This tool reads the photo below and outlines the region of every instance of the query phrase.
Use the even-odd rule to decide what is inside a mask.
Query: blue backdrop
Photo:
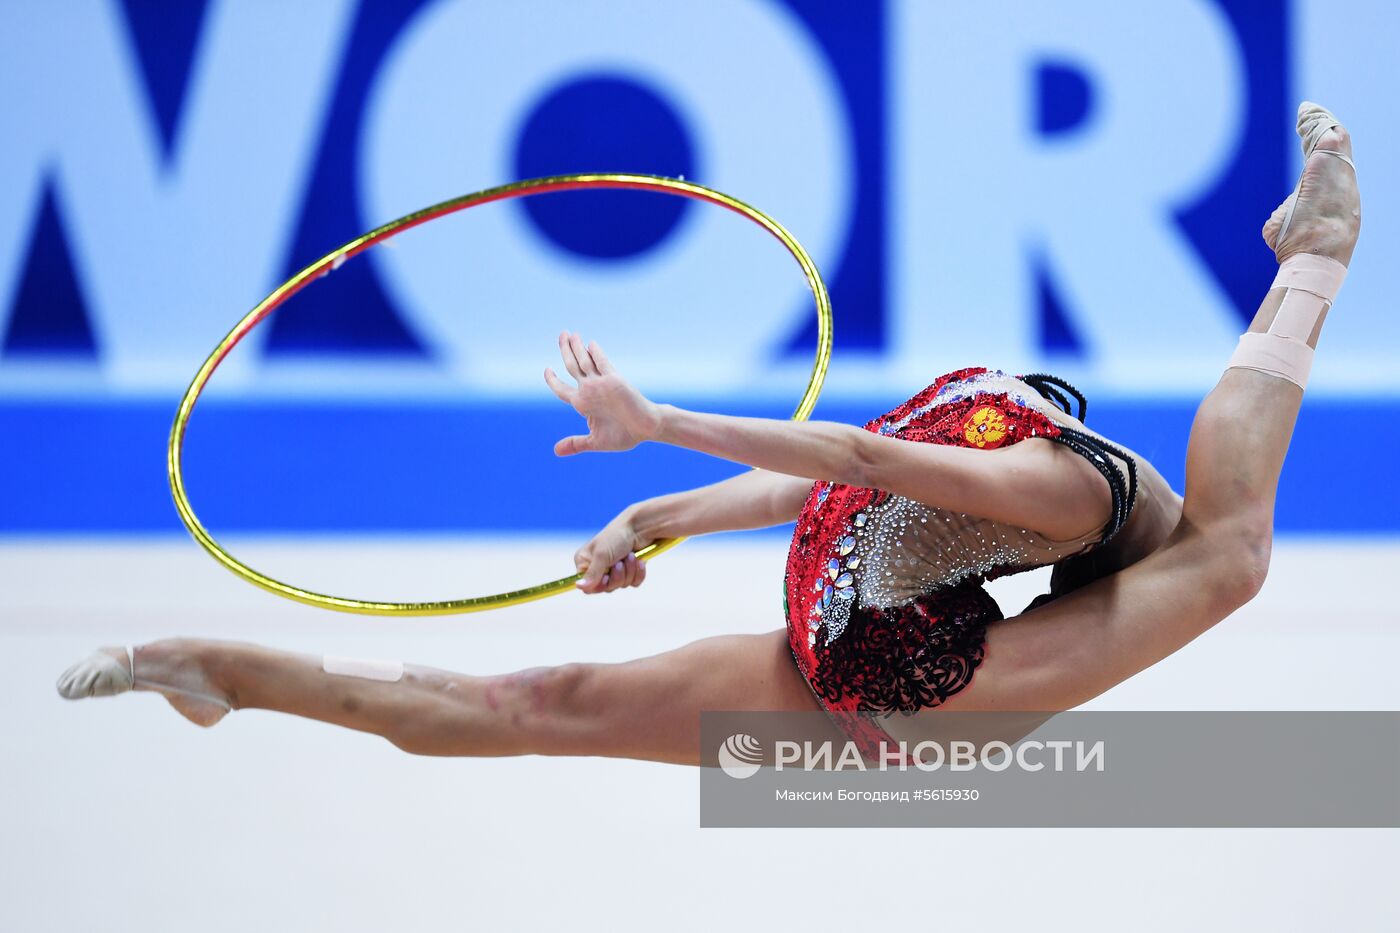
[[[774,214],[810,248],[830,284],[836,310],[836,355],[818,416],[860,423],[962,364],[1060,372],[1090,394],[1090,425],[1151,456],[1178,485],[1189,418],[1272,276],[1273,259],[1256,234],[1299,170],[1291,115],[1299,97],[1322,98],[1354,128],[1367,192],[1367,233],[1327,336],[1285,476],[1278,523],[1286,531],[1400,530],[1400,498],[1357,454],[1400,455],[1385,426],[1400,415],[1400,326],[1385,305],[1380,257],[1400,244],[1389,208],[1400,192],[1378,157],[1400,135],[1392,57],[1378,58],[1400,18],[1393,4],[1253,1],[975,5],[912,0],[863,3],[721,0],[700,5],[349,0],[298,2],[63,0],[0,5],[0,398],[0,531],[14,533],[162,532],[179,528],[164,485],[164,437],[184,383],[231,324],[284,277],[368,227],[441,199],[518,178],[573,171],[620,170],[682,176],[726,190]],[[215,532],[589,528],[635,497],[720,478],[736,468],[662,448],[556,462],[549,447],[578,424],[539,381],[561,327],[586,331],[654,397],[713,410],[784,417],[805,382],[816,335],[801,277],[779,247],[719,210],[662,196],[618,192],[557,195],[485,208],[418,230],[319,281],[269,320],[220,372],[190,431],[188,472],[192,495]]]

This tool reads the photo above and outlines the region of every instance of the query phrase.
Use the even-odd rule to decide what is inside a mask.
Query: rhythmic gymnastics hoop
[[[818,323],[817,352],[811,376],[791,420],[806,420],[813,409],[825,379],[832,347],[832,314],[829,294],[810,255],[786,229],[765,213],[729,195],[692,182],[660,176],[619,173],[594,173],[553,176],[524,180],[451,199],[391,221],[339,247],[296,273],[244,316],[205,360],[182,398],[173,423],[168,446],[168,477],[177,512],[194,539],[215,559],[238,576],[267,591],[301,603],[342,612],[386,616],[428,616],[475,612],[520,604],[572,590],[581,573],[533,586],[492,595],[431,602],[381,602],[341,597],[309,591],[269,577],[236,558],[208,533],[191,506],[184,482],[182,456],[185,433],[196,402],[219,364],[255,326],[314,279],[324,276],[350,258],[406,230],[474,206],[538,194],[585,189],[632,189],[680,196],[724,207],[754,222],[780,241],[800,266],[815,300]],[[655,541],[637,552],[637,558],[650,559],[678,545],[683,537]]]

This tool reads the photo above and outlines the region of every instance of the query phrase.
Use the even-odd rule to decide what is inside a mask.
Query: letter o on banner
[[[512,154],[523,124],[534,106],[564,82],[599,73],[626,76],[672,105],[694,145],[700,181],[764,206],[804,243],[820,268],[831,272],[845,245],[854,208],[852,139],[841,92],[829,64],[801,21],[778,5],[721,0],[678,8],[662,4],[528,4],[439,1],[408,23],[387,55],[366,103],[358,181],[363,222],[373,224],[455,194],[513,180]],[[559,330],[580,330],[600,340],[630,376],[651,389],[730,393],[767,363],[811,311],[779,244],[722,211],[692,210],[656,247],[632,257],[598,263],[569,253],[544,238],[515,204],[416,230],[398,250],[373,250],[370,257],[397,310],[460,384],[495,392],[539,392],[539,372]],[[577,166],[579,171],[624,171],[626,166]]]

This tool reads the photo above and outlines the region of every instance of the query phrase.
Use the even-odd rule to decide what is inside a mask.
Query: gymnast
[[[623,511],[575,554],[582,593],[599,594],[642,584],[647,570],[635,551],[658,539],[796,522],[784,580],[786,630],[714,637],[653,657],[617,664],[578,663],[499,676],[470,676],[396,662],[303,656],[245,644],[182,638],[98,651],[60,676],[58,692],[70,700],[142,690],[160,693],[186,718],[208,727],[236,708],[275,710],[376,734],[409,753],[446,756],[595,755],[692,764],[700,762],[700,713],[705,710],[828,711],[842,733],[866,748],[907,733],[913,713],[934,710],[1055,712],[1076,707],[1173,653],[1256,596],[1269,565],[1276,488],[1321,326],[1351,259],[1361,224],[1349,135],[1327,110],[1305,101],[1297,113],[1305,165],[1298,186],[1262,228],[1281,268],[1223,375],[1197,411],[1188,446],[1185,499],[1176,495],[1149,462],[1087,430],[1082,395],[1053,377],[964,369],[947,375],[863,429],[834,423],[777,421],[695,413],[649,401],[617,372],[599,345],[563,333],[558,346],[572,384],[546,369],[551,391],[587,419],[588,433],[558,441],[556,455],[627,450],[647,440],[688,448],[755,468],[719,484],[639,502]],[[1018,616],[1005,620],[982,584],[989,578],[1053,564],[1050,590]]]

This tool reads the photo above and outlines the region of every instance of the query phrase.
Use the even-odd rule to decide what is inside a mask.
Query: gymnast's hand
[[[585,345],[579,335],[565,332],[559,336],[560,352],[567,370],[578,382],[577,388],[570,386],[547,367],[544,373],[545,380],[554,393],[586,419],[590,433],[563,438],[553,447],[557,455],[566,456],[585,451],[621,451],[631,449],[654,435],[660,420],[659,406],[647,399],[616,372],[596,341]]]
[[[638,586],[646,579],[646,563],[636,557],[635,552],[648,543],[639,539],[628,510],[615,518],[587,543],[577,551],[574,557],[576,568],[583,578],[575,584],[579,590],[588,594],[609,592],[621,588]]]

